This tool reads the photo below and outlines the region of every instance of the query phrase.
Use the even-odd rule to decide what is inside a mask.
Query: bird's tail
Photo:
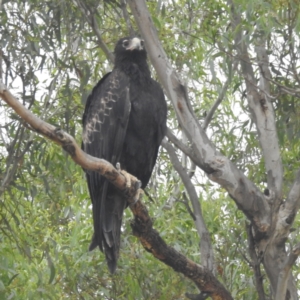
[[[122,220],[123,213],[126,206],[127,202],[123,195],[114,187],[109,183],[105,197],[102,197],[101,202],[101,207],[96,206],[98,205],[93,205],[93,210],[96,209],[97,213],[94,212],[94,234],[89,248],[90,251],[99,246],[100,250],[105,253],[107,264],[111,274],[114,274],[119,256],[120,244],[120,239]],[[95,216],[96,215],[99,217],[95,218]]]

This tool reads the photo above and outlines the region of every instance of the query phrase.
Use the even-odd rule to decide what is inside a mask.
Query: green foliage
[[[132,235],[130,226],[131,214],[127,209],[124,219],[121,254],[116,275],[112,277],[108,272],[104,257],[99,251],[87,252],[92,233],[91,207],[83,172],[59,147],[30,132],[1,101],[0,113],[1,117],[0,162],[0,299],[184,299],[184,292],[196,292],[191,282],[169,269],[147,253]],[[92,87],[112,66],[99,46],[94,33],[74,1],[32,1],[3,1],[0,13],[0,74],[2,79],[32,112],[76,137],[80,143],[82,106]],[[234,69],[234,40],[236,33],[232,28],[228,5],[223,1],[185,0],[147,2],[164,47],[174,67],[187,83],[191,104],[201,123],[228,79],[229,85],[223,101],[217,110],[207,132],[219,151],[236,163],[262,190],[265,186],[266,176],[256,132],[247,107],[244,82],[239,71]],[[247,262],[248,252],[245,228],[246,219],[224,192],[210,183],[198,170],[193,179],[199,195],[205,220],[214,243],[218,277],[232,293],[234,299],[257,299],[252,270]],[[297,2],[286,0],[257,1],[235,0],[236,8],[243,14],[242,27],[247,45],[254,51],[258,28],[266,34],[272,62],[272,74],[277,82],[292,89],[299,88],[299,84],[286,74],[289,64],[289,46],[299,43],[300,21]],[[154,202],[146,200],[155,227],[168,244],[200,264],[199,238],[182,198],[183,187],[171,165],[165,152],[161,151],[157,167],[148,191]],[[273,90],[280,144],[285,167],[286,193],[294,178],[294,172],[299,166],[299,100],[297,95],[283,94],[275,84]],[[128,33],[121,9],[109,1],[91,1],[84,2],[97,11],[96,17],[103,41],[111,51],[116,40]],[[175,113],[169,106],[169,126],[179,134]],[[297,239],[300,233],[296,229],[292,239]],[[292,38],[287,36],[288,29],[293,32]],[[294,225],[299,227],[299,217]]]

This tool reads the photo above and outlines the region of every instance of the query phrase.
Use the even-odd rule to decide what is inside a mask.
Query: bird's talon
[[[141,197],[143,193],[144,192],[140,189],[139,188],[133,198],[133,202],[130,204],[133,205],[137,203],[137,202]]]
[[[126,183],[126,187],[128,190],[131,186],[131,175],[125,171],[123,169],[121,172],[124,177],[125,177]]]
[[[135,184],[135,189],[137,190],[141,188],[141,181],[137,181]]]

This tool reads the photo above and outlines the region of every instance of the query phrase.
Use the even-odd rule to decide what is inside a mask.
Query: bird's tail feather
[[[103,225],[102,229],[103,231],[103,242],[104,250],[107,262],[109,269],[112,274],[115,272],[119,256],[120,244],[120,240],[122,220],[123,213],[127,202],[123,195],[118,191],[114,189],[111,193],[108,193],[106,200],[105,213]]]
[[[122,220],[123,212],[126,206],[127,202],[123,195],[111,185],[109,184],[107,191],[104,196],[102,192],[101,207],[94,202],[97,205],[93,205],[93,210],[96,209],[99,211],[93,213],[94,219],[94,233],[89,249],[90,251],[94,249],[99,246],[100,250],[105,253],[107,264],[109,269],[112,274],[114,274],[117,265],[117,261],[119,257],[120,243],[120,239]]]

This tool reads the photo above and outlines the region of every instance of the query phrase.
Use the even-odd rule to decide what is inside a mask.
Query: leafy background
[[[196,292],[195,287],[186,279],[160,263],[147,253],[132,235],[130,226],[131,212],[125,211],[121,254],[116,275],[112,277],[108,272],[103,255],[99,251],[87,252],[92,232],[91,208],[83,171],[59,147],[31,132],[26,126],[5,104],[0,102],[0,181],[0,299],[184,299],[185,292]],[[98,40],[78,6],[79,1],[2,1],[0,15],[0,74],[3,81],[27,108],[48,122],[61,128],[81,141],[81,117],[86,97],[96,83],[112,66],[99,44]],[[207,130],[208,134],[219,150],[233,161],[263,190],[266,185],[266,176],[255,130],[245,103],[245,87],[238,72],[233,66],[233,33],[230,27],[229,9],[225,2],[200,0],[147,1],[162,43],[175,69],[179,72],[189,88],[189,95],[195,112],[201,123],[227,80],[228,88],[224,98]],[[193,180],[198,192],[205,220],[213,241],[218,277],[231,292],[234,299],[257,299],[252,272],[247,259],[246,219],[223,190],[208,180],[203,173],[197,170]],[[153,201],[144,197],[156,228],[167,242],[196,262],[202,263],[199,253],[199,239],[192,219],[186,208],[183,195],[184,189],[179,177],[172,167],[165,150],[161,149],[158,163],[147,191]],[[235,4],[245,17],[242,25],[247,33],[247,42],[253,50],[253,37],[256,23],[271,35],[267,45],[272,53],[272,72],[278,81],[292,88],[299,87],[285,73],[288,67],[284,54],[288,47],[287,30],[292,21],[299,44],[300,19],[298,13],[298,2],[281,0],[255,1],[235,0]],[[274,101],[282,155],[285,168],[286,192],[300,163],[299,150],[299,100],[296,96],[284,95]],[[88,1],[84,2],[94,12],[103,42],[112,52],[115,42],[121,37],[129,34],[122,10],[114,1]],[[169,104],[168,126],[180,136],[175,114]],[[299,237],[299,216],[295,222],[295,229],[291,236],[291,243]],[[299,266],[294,266],[295,275],[299,273]],[[134,20],[128,12],[135,30]],[[181,152],[177,151],[178,156],[183,159]]]

